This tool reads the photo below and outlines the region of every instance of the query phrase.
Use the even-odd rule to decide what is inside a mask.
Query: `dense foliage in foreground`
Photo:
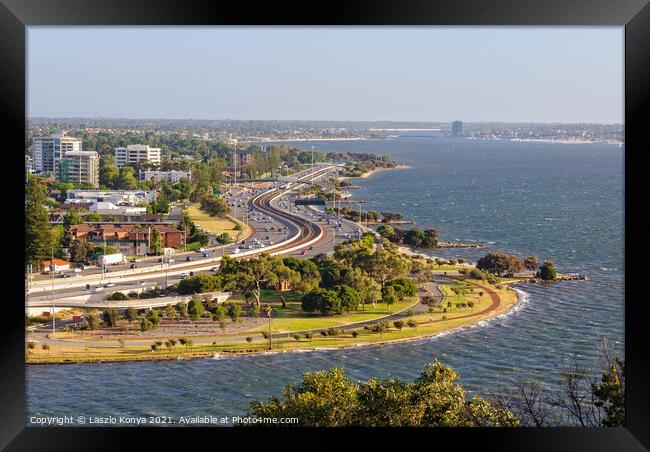
[[[610,355],[605,341],[602,353],[602,367],[596,373],[600,378],[588,377],[592,373],[578,365],[577,358],[567,364],[563,362],[561,377],[565,384],[559,391],[551,393],[533,378],[526,380],[516,377],[509,388],[501,388],[499,393],[487,399],[475,396],[468,400],[465,390],[456,382],[459,376],[455,370],[436,361],[427,365],[415,382],[411,383],[398,379],[371,379],[366,382],[357,382],[347,377],[342,369],[335,368],[330,370],[304,373],[302,384],[286,386],[281,397],[274,396],[267,402],[252,402],[248,413],[248,417],[279,418],[297,418],[300,426],[334,427],[338,426],[391,427],[508,426],[625,426],[625,365],[622,359]]]
[[[436,361],[428,365],[414,383],[408,383],[398,379],[372,380],[362,383],[357,383],[346,376],[342,368],[305,374],[301,385],[294,387],[290,385],[286,387],[282,399],[274,397],[267,403],[254,402],[248,415],[258,417],[294,417],[299,419],[299,426],[365,426],[370,427],[393,426],[516,426],[519,422],[512,412],[477,397],[467,400],[465,390],[456,383],[458,373]]]

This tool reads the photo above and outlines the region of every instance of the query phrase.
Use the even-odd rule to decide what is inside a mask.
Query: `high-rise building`
[[[120,168],[126,165],[142,162],[146,162],[155,165],[159,165],[161,162],[161,149],[149,147],[148,145],[137,144],[133,145],[129,145],[125,147],[115,147],[116,165]]]
[[[456,137],[461,136],[462,134],[462,122],[460,121],[453,121],[452,124],[451,136]]]
[[[96,187],[99,185],[99,156],[97,152],[93,151],[70,151],[65,153],[58,163],[57,179],[63,181],[77,184],[86,183],[90,184]]]
[[[57,162],[68,152],[82,150],[82,143],[81,139],[65,136],[65,132],[58,133],[49,137],[35,137],[33,140],[33,167],[35,172],[48,172],[55,173],[57,169]]]

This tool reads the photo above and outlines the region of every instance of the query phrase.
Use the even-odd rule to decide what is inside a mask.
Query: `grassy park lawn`
[[[311,314],[305,313],[301,307],[301,303],[297,301],[287,302],[287,307],[277,306],[273,306],[272,323],[272,331],[276,333],[291,332],[342,326],[352,323],[378,319],[382,317],[396,313],[414,306],[418,301],[417,296],[389,306],[383,303],[377,303],[374,308],[371,304],[365,305],[365,310],[361,309],[356,311],[337,315],[327,316],[323,316],[317,313]],[[254,329],[259,330],[259,326]]]
[[[233,221],[232,217],[224,218],[211,217],[205,212],[199,209],[200,204],[196,203],[188,206],[188,211],[191,219],[196,225],[200,226],[209,233],[217,235],[224,233],[224,232],[234,239],[237,239],[238,234],[242,233],[242,237],[247,237],[250,233],[250,228],[241,222],[237,222],[244,228],[241,232],[234,229],[236,223]]]
[[[301,333],[296,340],[293,332],[303,330],[320,330],[368,320],[374,320],[407,309],[417,302],[415,298],[390,306],[390,311],[385,304],[367,305],[365,311],[357,311],[338,316],[305,315],[301,310],[299,301],[288,301],[286,309],[273,303],[272,329],[274,333],[287,332],[286,336],[272,339],[273,351],[368,345],[384,342],[415,339],[432,335],[464,326],[477,323],[482,319],[507,311],[516,302],[516,292],[503,284],[500,289],[483,281],[459,280],[447,285],[441,285],[440,289],[446,297],[441,306],[433,311],[417,314],[401,320],[414,319],[417,323],[416,327],[405,326],[399,331],[391,321],[388,331],[381,334],[360,327],[353,330],[346,330],[335,336],[323,336],[314,331],[312,339],[307,339]],[[268,349],[269,341],[263,338],[259,325],[247,332],[239,332],[237,339],[224,337],[194,338],[194,346],[188,347],[179,344],[168,349],[163,345],[158,351],[152,351],[150,345],[129,345],[128,339],[124,347],[119,346],[52,345],[51,350],[42,350],[38,344],[36,348],[28,351],[27,361],[33,363],[51,363],[117,361],[211,357],[215,353],[249,353],[260,352]],[[496,310],[479,314],[491,305],[492,301],[486,290],[474,284],[489,288],[499,294],[500,304]],[[474,301],[474,307],[458,307],[457,303],[466,303]],[[467,290],[462,294],[455,294],[451,287]],[[274,290],[264,294],[267,298],[277,297]],[[452,301],[452,307],[443,313],[448,301]],[[246,334],[251,338],[250,342],[245,340]]]

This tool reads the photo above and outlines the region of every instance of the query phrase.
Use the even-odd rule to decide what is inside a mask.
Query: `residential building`
[[[233,151],[231,158],[232,165],[234,166],[236,161],[236,166],[241,166],[245,165],[251,161],[252,157],[252,151],[241,149]]]
[[[87,183],[95,186],[99,186],[99,156],[97,152],[93,151],[67,151],[58,162],[57,180],[78,184],[83,183]]]
[[[149,147],[149,145],[136,144],[132,145],[128,145],[125,147],[115,147],[116,165],[120,168],[132,164],[140,162],[146,162],[155,165],[159,165],[161,162],[161,149]]]
[[[92,204],[98,202],[109,202],[119,206],[122,205],[128,205],[135,206],[142,203],[150,203],[156,199],[156,191],[134,190],[118,190],[110,191],[88,190],[68,190],[67,195],[66,204]]]
[[[48,172],[55,173],[57,170],[57,162],[68,152],[82,150],[82,139],[65,136],[64,132],[47,137],[35,137],[33,140],[33,150],[32,154],[34,162],[34,171],[39,172]]]
[[[453,121],[452,124],[451,136],[456,137],[461,136],[462,134],[462,122],[460,121]]]
[[[151,240],[154,228],[160,232],[162,248],[182,248],[185,244],[185,233],[166,223],[149,224],[145,225],[110,223],[112,224],[82,224],[70,226],[66,232],[73,238],[89,242],[95,246],[106,246],[111,247],[126,255],[144,255],[151,252]]]
[[[183,171],[177,170],[163,171],[147,170],[145,171],[140,171],[139,176],[140,180],[143,181],[153,180],[160,181],[166,180],[173,184],[177,183],[184,179],[190,180],[192,175],[191,171]]]
[[[110,202],[105,202],[96,202],[89,207],[89,212],[95,212],[101,215],[141,215],[146,214],[147,210],[146,207],[137,207],[125,205],[118,206]]]

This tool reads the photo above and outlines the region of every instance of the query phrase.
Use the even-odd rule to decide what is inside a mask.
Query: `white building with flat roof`
[[[83,204],[101,202],[108,202],[118,206],[134,206],[143,203],[150,203],[156,199],[156,191],[134,190],[120,190],[110,191],[88,190],[68,190],[65,204]]]
[[[54,174],[57,170],[58,162],[65,153],[73,151],[82,151],[82,139],[65,136],[65,131],[48,137],[37,137],[33,138],[33,169],[37,172],[50,172]]]
[[[116,165],[120,168],[132,164],[140,162],[146,162],[155,165],[159,165],[161,162],[161,148],[153,148],[148,145],[136,144],[132,145],[128,145],[125,147],[115,147]]]
[[[146,214],[147,210],[146,207],[138,207],[121,205],[119,206],[114,204],[110,202],[97,202],[90,206],[88,210],[91,212],[95,212],[102,215],[141,215]]]
[[[152,180],[161,181],[166,180],[173,184],[177,183],[184,179],[190,180],[192,175],[191,171],[183,171],[177,170],[163,171],[147,170],[145,171],[140,171],[139,177],[141,181],[145,181]]]

